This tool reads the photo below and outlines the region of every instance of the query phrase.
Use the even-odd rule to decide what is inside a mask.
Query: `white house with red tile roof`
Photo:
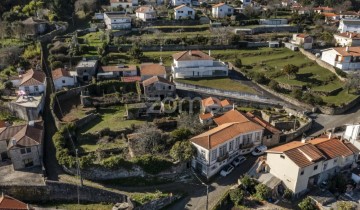
[[[256,146],[260,144],[263,131],[263,127],[251,121],[243,122],[226,123],[203,133],[190,139],[191,142],[195,147],[197,151],[196,155],[192,161],[192,167],[199,173],[207,178],[210,178],[221,170],[223,166],[230,164],[233,159],[239,155],[250,153],[254,148]]]
[[[207,77],[228,76],[228,68],[225,63],[221,61],[217,61],[209,55],[201,51],[197,50],[190,50],[188,51],[184,51],[176,53],[172,55],[173,59],[172,72],[174,78],[186,78]]]
[[[360,35],[359,33],[345,32],[346,33],[342,33],[334,34],[334,38],[336,42],[336,45],[342,47],[350,46],[354,47],[356,46],[360,46]]]
[[[156,19],[156,13],[155,9],[151,6],[142,6],[140,7],[135,11],[136,15],[137,18],[145,22],[151,20]]]
[[[44,72],[40,70],[35,70],[31,69],[26,72],[26,73],[19,76],[18,80],[12,80],[13,84],[15,87],[19,87],[19,91],[31,95],[38,95],[46,92],[46,76]]]
[[[220,3],[213,6],[212,7],[212,16],[215,18],[222,18],[233,15],[234,11],[234,8],[224,3]]]
[[[347,167],[354,163],[356,161],[360,151],[349,142],[326,136],[304,142],[295,141],[267,150],[266,164],[265,169],[282,181],[285,186],[293,192],[295,196],[301,195],[309,189],[312,185],[316,185],[324,181],[333,175],[339,172],[342,168]]]
[[[184,19],[195,19],[195,10],[190,7],[183,4],[183,5],[178,6],[174,8],[174,18],[175,20]]]
[[[43,151],[42,147],[44,135],[43,121],[29,121],[28,124],[24,125],[11,126],[3,128],[0,128],[0,148],[1,160],[3,161],[7,159],[10,159],[12,163],[15,170],[23,169],[29,167],[42,165],[42,155]]]
[[[292,38],[291,43],[302,47],[306,50],[308,49],[312,49],[312,46],[314,41],[312,37],[313,36],[311,36],[307,34],[293,34],[293,40]]]
[[[228,100],[227,99],[221,100],[217,99],[219,98],[212,97],[208,97],[208,98],[203,99],[201,103],[203,113],[204,112],[212,112],[216,113],[221,112],[225,112],[230,110],[233,108],[233,104]]]
[[[334,47],[336,48],[331,48],[323,50],[322,53],[321,60],[333,66],[342,70],[346,71],[350,70],[351,71],[360,69],[360,47]]]
[[[65,87],[71,87],[75,86],[76,82],[76,78],[75,76],[71,76],[68,70],[63,68],[59,68],[52,71],[52,77],[54,84],[55,90],[59,90],[64,88]]]

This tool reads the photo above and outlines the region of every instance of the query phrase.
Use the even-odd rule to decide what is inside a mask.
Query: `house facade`
[[[43,151],[42,147],[44,134],[43,123],[42,121],[29,121],[28,124],[24,125],[6,127],[0,129],[0,146],[1,160],[11,160],[14,170],[18,170],[35,166],[41,166],[42,164]]]
[[[191,5],[191,0],[171,0],[171,5],[174,6],[187,5],[187,6]]]
[[[174,98],[176,91],[175,85],[174,83],[169,81],[162,77],[156,76],[154,76],[144,81],[143,80],[144,94],[148,101],[149,100],[162,100],[167,97],[171,97]]]
[[[98,66],[98,61],[96,60],[81,60],[75,68],[77,76],[77,77],[79,80],[84,82],[91,81],[93,75],[94,76],[95,76]]]
[[[207,77],[228,76],[228,68],[225,63],[220,61],[216,61],[209,55],[201,51],[195,50],[191,50],[189,51],[185,51],[173,54],[172,57],[173,57],[172,72],[174,78],[190,78],[203,77]]]
[[[293,34],[293,38],[291,42],[292,43],[302,47],[306,50],[308,49],[312,49],[313,42],[314,42],[313,38],[309,35],[305,34]]]
[[[116,30],[122,30],[131,29],[131,17],[126,15],[122,13],[110,12],[104,14],[104,21],[107,29]]]
[[[334,38],[336,42],[336,45],[342,47],[350,46],[354,47],[356,46],[360,46],[360,35],[359,33],[345,32],[346,33],[342,33],[334,34]]]
[[[143,63],[142,65],[141,63],[140,69],[141,81],[143,81],[150,78],[154,76],[157,76],[162,77],[166,79],[166,70],[164,66],[160,64],[152,63]]]
[[[73,87],[77,83],[76,78],[75,76],[71,76],[68,70],[63,68],[59,68],[52,71],[52,77],[54,84],[55,90],[60,90],[64,88],[65,87]]]
[[[48,22],[47,21],[38,19],[33,17],[29,17],[29,18],[23,21],[22,22],[22,23],[24,27],[25,34],[29,36],[35,36],[43,34],[46,32],[48,26]]]
[[[208,98],[206,98],[201,101],[201,108],[202,112],[207,113],[211,113],[209,112],[216,113],[221,113],[226,112],[232,109],[233,109],[233,104],[229,101],[227,99],[221,100],[217,99],[219,98],[210,97]]]
[[[359,149],[360,149],[360,124],[350,124],[346,126],[346,129],[343,135],[343,138],[347,140],[351,143],[356,147]]]
[[[105,66],[101,66],[97,75],[97,78],[100,79],[111,79],[123,77],[134,77],[138,75],[136,65],[126,65],[118,64],[120,65]]]
[[[234,11],[234,8],[224,3],[220,3],[215,5],[212,7],[212,16],[215,18],[222,18],[233,15]]]
[[[212,177],[222,169],[222,167],[230,163],[236,157],[241,154],[247,153],[252,151],[254,147],[260,144],[263,131],[263,128],[258,124],[251,122],[245,122],[241,123],[237,122],[235,123],[226,123],[201,134],[190,139],[191,143],[195,146],[197,153],[192,162],[192,167],[199,173],[207,178]]]
[[[131,8],[135,6],[138,6],[138,0],[110,0],[110,5],[112,9],[118,9],[120,7],[126,10],[127,8]]]
[[[338,31],[341,33],[349,32],[353,32],[355,33],[360,32],[360,19],[341,19],[339,24]]]
[[[44,72],[43,71],[30,69],[26,73],[19,76],[18,79],[12,79],[11,82],[12,82],[14,87],[18,87],[21,92],[28,95],[38,95],[42,94],[46,92],[46,76]]]
[[[335,48],[330,48],[322,51],[322,53],[321,60],[335,67],[345,71],[349,70],[351,71],[360,69],[360,47],[337,47]]]
[[[271,149],[267,151],[267,158],[266,163],[271,174],[282,180],[285,186],[293,192],[296,197],[308,191],[311,186],[316,185],[326,180],[331,176],[339,172],[345,167],[349,167],[358,159],[359,150],[350,143],[345,141],[325,136],[305,142],[295,141]]]
[[[7,104],[9,109],[10,109],[13,114],[14,115],[19,118],[27,121],[38,120],[43,110],[45,99],[44,95],[37,95],[33,96],[29,95],[19,95],[17,99]]]
[[[180,5],[182,6],[175,7],[174,10],[174,18],[175,20],[184,19],[195,19],[195,10],[190,7],[185,5]]]
[[[141,20],[145,22],[151,20],[156,19],[156,12],[152,6],[143,6],[139,7],[136,11],[136,17]]]

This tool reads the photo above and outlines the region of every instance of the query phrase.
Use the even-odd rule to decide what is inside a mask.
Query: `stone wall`
[[[262,27],[260,24],[259,27],[254,28],[252,29],[252,33],[256,34],[259,33],[266,33],[283,32],[294,32],[294,33],[298,32],[299,28],[298,26],[280,26],[266,27]]]
[[[80,129],[84,127],[82,126],[84,126],[93,120],[99,117],[101,117],[97,114],[91,113],[86,116],[82,118],[77,120],[75,123],[77,128]]]
[[[318,65],[322,67],[327,69],[333,73],[342,81],[346,81],[346,79],[337,74],[334,67],[327,63],[321,60],[321,58],[317,58],[316,56],[309,52],[301,48],[300,47],[300,52],[304,55],[311,60],[315,61]]]
[[[59,23],[58,26],[59,28],[46,34],[41,36],[37,38],[38,41],[43,42],[51,42],[54,37],[63,33],[67,30],[68,26],[68,23],[66,22],[61,22],[61,26]]]
[[[169,195],[169,196],[155,200],[148,202],[141,206],[135,208],[134,210],[154,210],[165,209],[163,208],[169,205],[175,201],[179,199],[180,199],[181,196],[175,195],[176,196]]]
[[[309,119],[307,123],[303,125],[295,131],[293,132],[288,133],[281,135],[280,139],[284,138],[285,140],[285,142],[283,143],[291,141],[300,136],[304,133],[308,131],[311,127],[312,125],[312,121],[313,123],[312,119]]]
[[[359,96],[347,104],[344,105],[339,107],[323,107],[325,106],[318,107],[321,112],[325,114],[334,115],[342,114],[353,107],[354,106],[360,102],[360,96]]]
[[[59,182],[55,181],[46,181],[46,186],[25,185],[27,186],[9,185],[1,185],[0,190],[4,193],[27,202],[77,202],[77,185],[66,183]],[[130,202],[128,196],[118,193],[100,189],[88,186],[79,187],[80,201],[83,202],[93,202],[91,203],[109,202],[113,203]]]

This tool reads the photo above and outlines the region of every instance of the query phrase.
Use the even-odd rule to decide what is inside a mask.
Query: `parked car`
[[[245,161],[247,159],[243,156],[239,156],[237,157],[233,160],[231,164],[235,167],[236,167]]]
[[[264,145],[259,145],[261,146],[257,146],[252,152],[252,155],[256,156],[260,156],[260,155],[264,154],[267,149],[268,148]]]
[[[231,173],[234,169],[235,168],[231,165],[228,165],[224,167],[220,173],[220,175],[225,177],[226,176]]]

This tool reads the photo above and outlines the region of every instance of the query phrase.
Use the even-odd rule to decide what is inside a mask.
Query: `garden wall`
[[[200,22],[200,20],[153,20],[155,21],[151,21],[151,26],[166,26],[171,25],[182,26],[197,25],[204,24],[204,22]],[[144,24],[146,27],[148,23],[144,23]],[[208,22],[209,24],[209,21]]]
[[[294,33],[298,32],[299,28],[298,26],[280,26],[264,27],[260,25],[258,26],[260,27],[253,28],[252,31],[254,34],[261,33],[266,33],[283,32],[294,32]]]
[[[141,206],[135,208],[134,210],[155,210],[162,209],[177,200],[181,197],[176,195],[174,196],[171,195],[169,196],[148,202]]]
[[[99,117],[99,115],[97,114],[92,113],[80,119],[75,122],[76,126],[78,129],[82,129],[83,127],[84,126],[93,120]]]
[[[13,185],[1,185],[0,190],[4,193],[27,202],[77,202],[77,185],[47,180],[45,186],[25,185],[27,186]],[[80,194],[80,201],[84,202],[90,202],[94,203],[107,202],[116,203],[129,202],[130,205],[133,206],[128,196],[122,194],[100,189],[88,186],[84,186],[79,188]],[[41,198],[41,200],[38,199]]]
[[[61,25],[57,25],[59,28],[46,34],[41,36],[37,38],[38,41],[43,42],[51,42],[54,37],[63,33],[67,30],[68,26],[68,23],[66,22],[61,22]]]
[[[318,107],[321,112],[325,114],[331,115],[335,115],[342,114],[353,107],[354,106],[360,102],[360,96],[359,96],[347,104],[343,106],[339,107],[326,107],[322,106]]]
[[[301,48],[300,47],[300,52],[304,55],[311,60],[313,60],[320,66],[327,69],[333,73],[342,81],[346,81],[346,79],[337,74],[335,68],[329,64],[323,61],[319,58],[316,57],[316,56],[309,52]]]

